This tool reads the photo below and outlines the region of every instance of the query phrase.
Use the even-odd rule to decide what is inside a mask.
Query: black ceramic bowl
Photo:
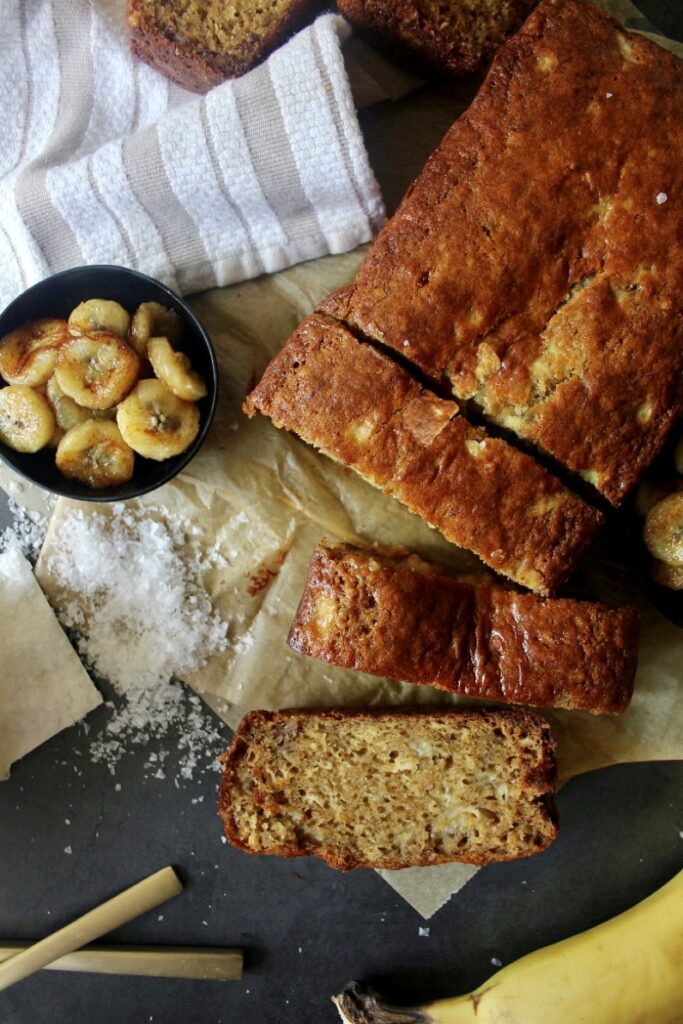
[[[144,494],[166,483],[188,464],[200,447],[212,422],[218,395],[218,371],[214,351],[208,334],[188,305],[176,294],[158,281],[135,271],[117,266],[95,265],[70,269],[52,276],[31,287],[13,301],[0,316],[0,338],[25,323],[44,317],[66,318],[80,302],[93,298],[115,300],[132,314],[141,302],[155,301],[176,311],[182,323],[182,341],[179,347],[189,358],[193,366],[206,382],[208,395],[197,403],[200,413],[200,430],[194,442],[181,454],[159,462],[136,455],[133,478],[126,483],[108,488],[94,489],[63,476],[55,466],[55,449],[47,448],[33,454],[19,453],[0,442],[0,456],[14,469],[32,482],[55,493],[75,499],[100,502],[125,500]]]

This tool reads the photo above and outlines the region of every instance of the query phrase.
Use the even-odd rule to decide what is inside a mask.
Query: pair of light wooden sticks
[[[241,951],[221,948],[133,947],[82,948],[88,944],[181,893],[183,885],[172,867],[165,867],[35,944],[0,943],[0,991],[44,968],[73,971],[214,980],[218,981],[239,980],[242,975],[243,957]]]

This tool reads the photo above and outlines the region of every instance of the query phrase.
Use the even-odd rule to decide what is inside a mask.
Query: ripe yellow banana
[[[87,300],[79,304],[70,314],[68,320],[69,326],[89,333],[93,331],[101,331],[117,335],[125,338],[129,329],[130,317],[127,311],[117,302],[110,300],[96,298]]]
[[[147,344],[151,336],[163,336],[169,339],[173,344],[179,344],[181,336],[181,325],[179,315],[174,311],[154,301],[140,304],[132,318],[129,329],[128,338],[130,343],[142,359],[146,356]]]
[[[174,351],[166,337],[154,337],[149,339],[147,346],[147,356],[157,377],[178,397],[186,401],[196,401],[207,395],[207,391],[205,383],[192,367],[189,358],[184,353]]]
[[[645,544],[652,555],[656,558],[671,565],[683,566],[683,492],[679,491],[666,497],[654,505],[647,514],[643,534]]]
[[[408,1008],[391,1007],[354,983],[333,1000],[345,1024],[683,1024],[683,870],[674,879],[636,906],[596,927],[525,956],[498,972],[471,994]]]
[[[44,318],[24,325],[5,336],[0,342],[0,376],[10,384],[38,387],[45,383],[53,372],[59,345],[68,338],[68,327],[66,321],[48,318]]]

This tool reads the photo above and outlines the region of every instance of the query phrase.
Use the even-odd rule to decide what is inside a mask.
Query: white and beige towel
[[[228,284],[325,254],[346,251],[368,240],[384,219],[383,203],[364,148],[342,51],[350,30],[341,17],[325,14],[250,73],[199,98],[177,87],[129,53],[125,20],[125,0],[5,0],[0,25],[0,291],[0,309],[30,284],[55,271],[80,264],[113,263],[140,269],[185,293]]]

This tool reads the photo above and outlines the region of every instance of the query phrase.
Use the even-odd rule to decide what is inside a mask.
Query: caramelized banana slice
[[[644,541],[649,551],[655,558],[672,566],[683,566],[683,492],[676,492],[657,503],[647,514],[643,534]]]
[[[130,317],[127,311],[116,301],[94,298],[80,303],[70,314],[68,320],[69,326],[87,333],[95,331],[102,331],[125,338],[129,329]]]
[[[117,412],[117,422],[123,438],[140,455],[159,461],[166,459],[181,453],[190,445],[197,435],[200,421],[199,412],[196,406],[177,397],[159,380],[142,380],[119,406]]]
[[[62,345],[59,351],[55,371],[57,382],[62,391],[80,405],[88,409],[108,409],[117,404],[128,392],[137,380],[140,364],[138,356],[128,344],[119,336],[103,332],[95,332],[85,335],[73,336]]]
[[[671,565],[659,560],[654,560],[651,569],[651,574],[653,581],[659,585],[669,589],[679,591],[683,590],[683,566],[677,566]]]
[[[54,433],[56,424],[52,408],[45,396],[25,385],[14,385],[0,389],[0,440],[16,451],[27,453],[33,453],[48,445]]]
[[[174,311],[156,302],[147,302],[140,305],[134,314],[129,329],[129,342],[143,359],[146,355],[147,343],[152,336],[164,336],[175,344],[179,344],[181,337],[181,323],[178,314]]]
[[[206,385],[202,379],[193,369],[189,359],[184,353],[174,351],[166,337],[154,337],[149,340],[147,347],[147,356],[157,377],[178,397],[187,401],[195,401],[207,395]]]
[[[68,338],[68,324],[63,320],[44,318],[24,325],[5,336],[0,342],[0,375],[10,384],[38,387],[45,383],[53,372],[57,356],[58,346]]]
[[[107,420],[88,420],[67,431],[59,443],[56,454],[56,466],[66,476],[79,481],[93,488],[101,488],[124,483],[132,478],[134,466],[134,453],[123,439],[115,423]]]
[[[70,397],[64,393],[59,384],[54,374],[47,382],[46,395],[53,409],[57,425],[64,432],[92,417],[92,412],[79,405]]]

